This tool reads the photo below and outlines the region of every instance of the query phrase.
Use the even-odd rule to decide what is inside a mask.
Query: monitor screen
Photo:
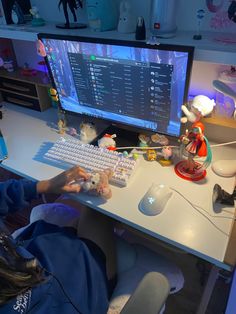
[[[39,34],[39,38],[43,42],[47,56],[47,63],[59,96],[60,106],[66,111],[107,120],[119,125],[128,126],[134,129],[156,132],[173,136],[179,136],[181,127],[181,105],[186,101],[193,56],[193,47],[170,45],[149,45],[144,43],[92,38],[73,37],[43,34]]]

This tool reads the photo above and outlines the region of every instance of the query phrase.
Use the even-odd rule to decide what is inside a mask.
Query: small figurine
[[[169,141],[167,137],[163,135],[158,135],[160,134],[156,133],[152,135],[151,136],[151,140],[153,143],[162,145],[167,146],[169,143]]]
[[[148,142],[150,141],[150,137],[144,134],[139,134],[138,138],[140,142],[139,143],[139,147],[148,147]]]
[[[29,10],[32,16],[33,16],[32,23],[31,21],[32,26],[41,26],[45,25],[45,20],[40,17],[38,9],[36,6],[34,6]]]
[[[52,88],[49,89],[49,90],[51,98],[54,102],[58,102],[59,101],[59,97],[56,89]]]
[[[114,139],[116,136],[116,134],[111,134],[113,135],[107,134],[105,134],[102,138],[98,140],[98,146],[101,148],[107,148],[109,150],[116,150],[116,143]]]
[[[181,108],[185,115],[185,117],[182,117],[181,120],[182,123],[186,123],[188,121],[192,123],[199,121],[201,117],[207,116],[208,115],[212,112],[215,105],[215,103],[214,99],[210,99],[206,96],[202,95],[199,95],[194,97],[192,102],[191,103],[190,111],[184,104]]]
[[[77,130],[74,128],[72,126],[69,130],[69,134],[72,136],[74,136],[74,137],[78,135]]]
[[[66,23],[64,24],[60,24],[56,25],[56,27],[66,29],[72,29],[81,28],[85,28],[86,26],[85,24],[77,23],[70,23],[69,19],[69,15],[67,7],[68,5],[74,19],[74,22],[77,22],[76,10],[79,8],[83,9],[83,1],[81,0],[60,0],[58,6],[59,10],[62,4],[63,8],[64,14],[65,15]]]
[[[135,35],[135,39],[138,40],[145,40],[146,38],[146,30],[144,18],[141,16],[139,16],[137,20],[136,30]]]
[[[171,158],[173,154],[172,149],[172,148],[168,146],[164,146],[161,151],[161,153],[158,153],[158,156],[157,161],[163,166],[170,166],[172,164],[172,160]]]
[[[113,174],[112,170],[108,169],[105,169],[107,170],[92,173],[89,179],[81,184],[82,190],[96,196],[100,196],[104,198],[104,199],[108,199],[112,197],[112,193],[111,189],[109,185],[109,181],[111,178]]]
[[[192,102],[190,110],[184,105],[181,107],[186,117],[181,118],[181,122],[185,123],[188,121],[193,123],[190,131],[186,130],[185,134],[181,136],[179,140],[181,143],[180,150],[181,156],[187,156],[187,160],[180,161],[175,167],[176,174],[185,179],[191,181],[197,181],[203,179],[206,175],[206,168],[210,165],[212,158],[212,154],[210,146],[207,139],[204,135],[204,126],[199,120],[203,117],[211,113],[215,105],[215,101],[211,100],[207,97],[203,95],[195,96]],[[206,159],[202,162],[195,162],[195,157]]]
[[[198,9],[197,12],[197,35],[196,33],[193,37],[193,39],[197,40],[201,40],[202,38],[201,31],[201,27],[202,21],[205,15],[205,10],[201,9]]]
[[[181,145],[181,152],[183,152],[183,148],[187,154],[187,160],[182,161],[178,163],[175,167],[176,173],[181,177],[185,179],[193,181],[197,181],[205,177],[206,173],[206,169],[209,165],[211,163],[212,155],[211,151],[210,146],[207,139],[204,135],[204,125],[198,121],[193,124],[190,131],[186,130],[186,133],[180,137]],[[200,162],[196,162],[194,159],[195,156],[204,157],[205,160],[202,165]]]
[[[134,160],[138,160],[139,156],[139,154],[138,153],[134,153],[133,152],[132,157]]]
[[[147,154],[146,152],[147,160],[150,161],[155,161],[157,158],[157,154],[155,150],[153,149],[147,149]]]
[[[59,119],[58,124],[57,122],[58,129],[58,133],[62,135],[65,134],[66,128],[66,123],[64,119]]]
[[[80,133],[79,131],[80,140],[84,143],[89,143],[94,140],[97,136],[97,133],[96,128],[94,123],[90,122],[82,122],[80,125]]]
[[[124,157],[128,157],[129,155],[130,154],[126,151],[122,151],[124,152],[122,153]]]
[[[120,13],[118,25],[117,30],[121,33],[134,33],[136,29],[136,20],[135,16],[132,11],[131,5],[130,5],[129,1],[125,0],[122,0],[120,3]]]

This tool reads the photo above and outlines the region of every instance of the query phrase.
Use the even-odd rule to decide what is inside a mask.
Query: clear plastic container
[[[235,102],[233,98],[223,94],[222,92],[217,91],[216,94],[216,104],[214,112],[214,115],[218,117],[227,118],[232,118],[235,110]],[[236,70],[235,66],[230,68],[232,69],[221,72],[218,79],[230,87],[236,94]]]

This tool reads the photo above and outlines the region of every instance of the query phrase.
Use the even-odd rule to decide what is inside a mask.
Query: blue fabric
[[[62,228],[41,220],[32,224],[21,233],[16,240],[31,254],[36,257],[42,266],[54,276],[48,275],[48,280],[44,283],[10,301],[0,308],[0,314],[13,314],[22,313],[43,314],[47,313],[54,314],[71,314],[78,313],[75,307],[83,314],[106,314],[108,307],[108,302],[107,281],[105,273],[105,256],[98,250],[90,250],[88,243],[83,241],[76,236],[74,229],[70,228]],[[0,214],[4,215],[8,212],[14,211],[29,201],[31,197],[37,197],[35,186],[30,181],[15,181],[0,184]],[[62,284],[63,288],[59,285],[58,280]],[[15,193],[22,193],[16,197]],[[27,193],[24,188],[28,189]],[[6,209],[3,208],[5,203]]]
[[[37,197],[36,184],[38,183],[24,179],[18,180],[11,179],[4,182],[0,182],[0,216],[4,216],[8,213],[11,213],[24,208],[25,206],[29,205],[29,203],[32,199],[36,199]]]

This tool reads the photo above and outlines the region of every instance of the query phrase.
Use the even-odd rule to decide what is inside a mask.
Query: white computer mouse
[[[168,201],[173,193],[173,192],[168,186],[161,184],[152,184],[151,186],[141,200],[138,206],[139,210],[146,215],[152,216],[160,214],[165,208]]]
[[[231,177],[236,175],[236,160],[219,160],[214,162],[213,162],[211,166],[213,171],[218,175],[224,177]]]

